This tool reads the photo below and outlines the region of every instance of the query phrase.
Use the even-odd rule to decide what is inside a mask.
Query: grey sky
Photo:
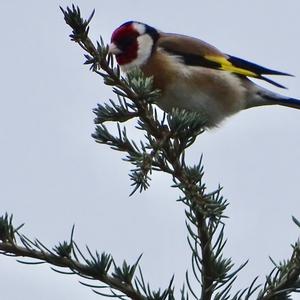
[[[83,51],[67,37],[71,30],[65,25],[59,6],[71,5],[70,1],[3,1],[0,5],[2,14],[0,20],[2,45],[0,49],[1,65],[0,156],[1,212],[14,213],[16,224],[27,223],[23,230],[28,236],[40,238],[46,245],[52,246],[68,237],[72,226],[76,224],[75,238],[80,245],[111,253],[120,264],[124,258],[131,263],[143,252],[142,265],[146,279],[155,287],[165,287],[172,275],[176,273],[176,284],[178,291],[184,279],[184,273],[190,262],[184,222],[184,207],[175,201],[179,191],[170,188],[171,180],[166,176],[154,174],[151,187],[147,192],[129,198],[130,184],[127,174],[130,166],[121,160],[122,155],[94,142],[90,135],[94,130],[92,108],[113,96],[109,88],[83,64]],[[300,111],[279,107],[267,107],[244,111],[225,122],[221,128],[205,133],[191,149],[188,158],[191,163],[196,163],[203,152],[208,188],[214,189],[219,183],[224,186],[223,194],[230,202],[226,232],[228,242],[225,252],[238,264],[250,258],[249,264],[240,276],[237,287],[245,287],[258,274],[262,281],[272,266],[268,259],[269,254],[275,259],[287,258],[291,252],[290,244],[298,238],[299,231],[290,219],[292,215],[300,217],[299,191],[300,169]],[[261,0],[241,1],[237,0],[217,1],[105,1],[77,0],[83,14],[87,16],[96,8],[90,31],[94,40],[101,34],[108,43],[112,31],[124,21],[133,19],[145,22],[162,30],[195,36],[213,44],[225,52],[280,70],[294,74],[297,78],[278,78],[279,82],[290,87],[281,93],[300,98],[299,37],[300,20],[299,16],[300,2],[296,0],[285,1]],[[2,299],[8,300],[27,299],[101,299],[87,288],[78,284],[76,277],[67,277],[55,273],[47,266],[24,266],[7,257],[0,256],[0,287]],[[275,91],[279,90],[269,85],[263,85]]]

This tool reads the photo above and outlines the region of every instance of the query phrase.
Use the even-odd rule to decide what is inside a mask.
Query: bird
[[[141,69],[145,76],[153,78],[153,86],[161,91],[156,103],[162,110],[168,113],[175,109],[199,113],[205,118],[206,128],[217,127],[228,117],[242,110],[263,105],[280,105],[300,109],[300,100],[282,95],[260,86],[251,80],[251,78],[263,80],[279,88],[286,88],[265,76],[271,75],[294,76],[287,73],[273,70],[231,55],[226,54],[206,42],[196,38],[184,35],[172,33],[166,33],[146,24],[136,21],[127,21],[113,31],[108,52],[115,56],[117,62],[123,72],[127,73],[136,68]]]

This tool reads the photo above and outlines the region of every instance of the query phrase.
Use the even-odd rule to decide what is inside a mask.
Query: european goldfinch
[[[283,86],[265,77],[264,75],[283,75],[292,76],[289,74],[269,69],[233,56],[225,54],[207,43],[198,39],[183,35],[161,32],[150,26],[136,21],[129,21],[120,26],[113,32],[109,49],[110,53],[114,54],[123,72],[127,72],[137,67],[141,69],[146,76],[153,76],[154,87],[161,91],[161,96],[156,103],[162,110],[169,112],[176,108],[199,112],[206,118],[208,127],[216,126],[227,117],[241,110],[257,106],[278,104],[300,109],[300,100],[284,96],[270,91],[252,82],[248,78],[261,79],[278,87],[284,88]]]

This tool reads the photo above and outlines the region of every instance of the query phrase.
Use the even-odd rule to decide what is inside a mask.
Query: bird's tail
[[[284,96],[276,93],[270,93],[263,95],[264,99],[271,102],[268,104],[275,104],[293,108],[300,109],[300,99],[293,98]]]
[[[273,104],[277,104],[293,108],[300,109],[300,99],[285,97],[281,98],[283,99],[279,99]]]
[[[282,95],[268,90],[260,87],[256,99],[252,105],[254,106],[267,105],[280,105],[293,108],[300,109],[300,99],[293,98]]]

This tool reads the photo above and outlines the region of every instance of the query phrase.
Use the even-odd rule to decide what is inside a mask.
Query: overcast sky
[[[185,272],[190,263],[190,255],[187,244],[183,205],[175,201],[179,195],[178,191],[170,188],[171,178],[155,173],[150,188],[147,192],[128,197],[131,190],[128,175],[129,165],[121,160],[122,154],[94,142],[90,135],[94,130],[92,109],[113,95],[109,87],[104,86],[101,80],[83,65],[83,51],[69,40],[70,29],[65,24],[59,6],[71,5],[69,1],[28,1],[1,1],[1,40],[0,55],[1,59],[0,162],[0,189],[1,213],[13,213],[16,225],[25,222],[24,233],[33,238],[37,237],[50,247],[69,237],[72,225],[76,224],[75,239],[83,248],[87,243],[91,249],[112,253],[117,262],[122,263],[124,258],[132,264],[140,253],[144,253],[141,263],[146,280],[150,282],[153,288],[166,287],[174,272],[177,291],[181,288]],[[290,245],[299,237],[299,229],[292,223],[291,216],[300,217],[299,191],[300,173],[300,111],[281,107],[265,107],[244,111],[226,121],[221,128],[203,134],[189,152],[188,161],[195,164],[204,153],[205,179],[209,188],[214,189],[219,183],[224,186],[223,195],[230,201],[226,231],[228,242],[225,251],[238,265],[249,258],[249,263],[241,274],[236,287],[245,287],[259,274],[261,282],[272,267],[268,255],[277,260],[287,258],[291,253]],[[299,1],[258,0],[196,1],[143,1],[123,0],[105,1],[79,0],[74,4],[79,5],[85,17],[95,8],[96,13],[89,30],[93,39],[98,39],[101,34],[107,43],[112,31],[123,22],[134,19],[147,23],[164,31],[175,32],[198,37],[216,46],[225,52],[275,69],[294,74],[295,78],[278,78],[279,82],[290,88],[284,94],[300,98],[299,38],[300,32]],[[0,281],[1,299],[9,300],[30,299],[101,299],[88,288],[79,285],[77,277],[68,277],[52,272],[48,266],[23,266],[11,258],[0,256]],[[274,91],[280,89],[263,84]]]

